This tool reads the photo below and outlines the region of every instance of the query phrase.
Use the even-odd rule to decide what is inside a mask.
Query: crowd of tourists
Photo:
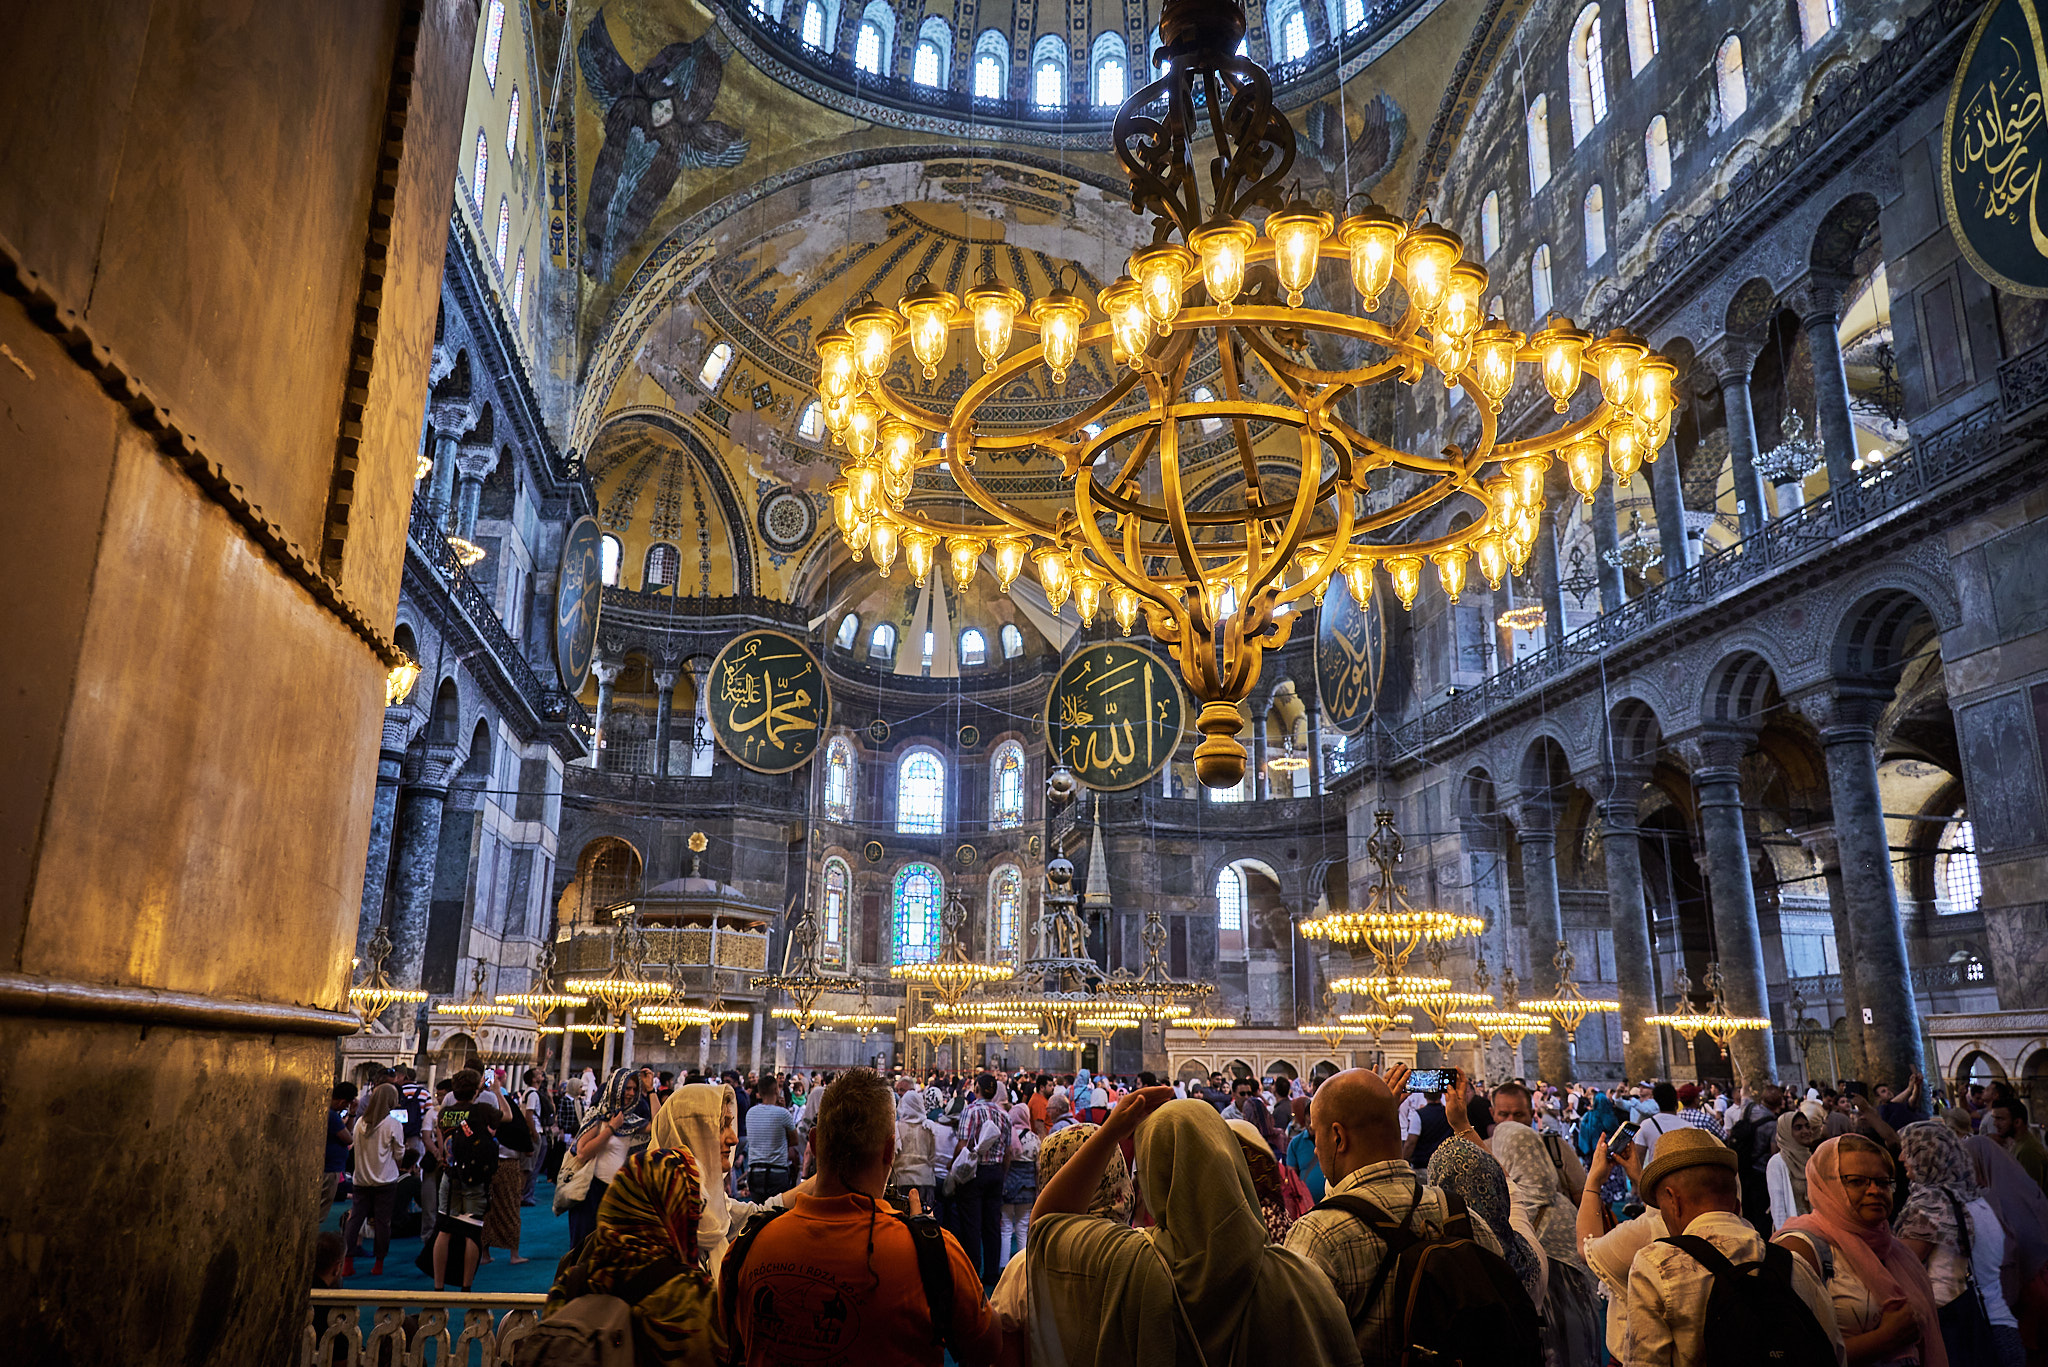
[[[544,1316],[521,1361],[566,1361],[614,1315],[631,1329],[635,1364],[830,1362],[1126,1364],[1247,1362],[1253,1352],[1296,1363],[1486,1362],[1491,1367],[1736,1363],[2034,1367],[2048,1362],[2048,1158],[2019,1096],[1997,1082],[1942,1103],[1916,1074],[1903,1089],[1740,1087],[1662,1082],[1612,1089],[1513,1080],[1483,1089],[1458,1072],[1391,1067],[1321,1080],[1012,1073],[685,1076],[629,1066],[552,1085],[469,1068],[426,1089],[404,1068],[360,1093],[338,1086],[330,1111],[326,1198],[352,1177],[339,1277],[350,1275],[367,1225],[379,1273],[393,1232],[421,1234],[420,1269],[466,1288],[493,1248],[518,1259],[520,1214],[545,1176],[572,1235]]]

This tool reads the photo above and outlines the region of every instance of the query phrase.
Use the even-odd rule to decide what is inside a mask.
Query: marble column
[[[1308,709],[1310,778],[1310,792],[1312,796],[1322,796],[1324,779],[1324,757],[1322,749],[1322,735],[1320,705],[1313,705]],[[1170,762],[1164,769],[1170,784],[1171,766]]]
[[[418,782],[404,787],[398,807],[390,937],[394,947],[387,968],[393,984],[415,990],[420,984],[448,787],[444,783]],[[429,772],[438,772],[440,767],[429,765]]]
[[[1830,488],[1839,499],[1857,486],[1852,466],[1857,456],[1850,392],[1838,334],[1842,286],[1832,281],[1810,285],[1800,321],[1808,341],[1814,376],[1817,425],[1824,445]]]
[[[453,506],[456,477],[457,433],[437,430],[434,442],[433,466],[429,476],[429,496],[431,505],[438,511],[441,525],[447,525],[448,510]]]
[[[1598,803],[1618,982],[1621,1026],[1624,1033],[1624,1075],[1631,1082],[1663,1073],[1657,1029],[1643,1024],[1646,1017],[1659,1012],[1652,963],[1652,945],[1647,918],[1639,839],[1636,824],[1640,779],[1622,778],[1614,784],[1620,795]]]
[[[1841,1076],[1861,1078],[1868,1076],[1862,1019],[1862,998],[1855,968],[1855,946],[1838,845],[1833,826],[1800,832],[1798,837],[1819,864],[1833,924],[1843,1012],[1846,1023],[1845,1056],[1840,1060]],[[1829,1015],[1827,1001],[1811,1003],[1824,1018]],[[1832,1019],[1823,1019],[1822,1024],[1832,1026]]]
[[[1650,469],[1650,484],[1663,559],[1662,568],[1666,579],[1682,574],[1693,562],[1685,525],[1685,514],[1680,459],[1676,442],[1674,438],[1667,441],[1654,465]]]
[[[1524,805],[1520,841],[1520,868],[1524,891],[1531,976],[1526,992],[1537,997],[1548,995],[1556,983],[1545,975],[1545,967],[1563,936],[1553,813],[1547,803]],[[1537,1038],[1539,1074],[1546,1080],[1576,1081],[1574,1046],[1561,1027],[1554,1022],[1547,1033]]]
[[[1820,732],[1829,780],[1835,831],[1854,956],[1841,959],[1845,978],[1852,972],[1857,976],[1868,1081],[1903,1088],[1912,1069],[1921,1066],[1923,1056],[1920,1024],[1909,976],[1909,966],[1879,788],[1873,728],[1857,713],[1875,709],[1875,699],[1866,708],[1859,705]]]
[[[565,1083],[572,1074],[573,1068],[572,1057],[575,1035],[576,1009],[572,1006],[565,1009],[564,1028],[561,1038],[562,1047],[559,1059],[558,1078]]]
[[[657,709],[655,735],[656,755],[654,773],[660,777],[668,777],[670,769],[669,751],[674,688],[679,676],[675,669],[655,673],[654,680],[657,686]]]
[[[713,772],[715,744],[709,710],[710,684],[710,660],[699,660],[690,665],[695,693],[695,706],[692,756],[690,774],[697,777],[708,776]]]
[[[483,478],[464,473],[458,478],[455,502],[448,525],[450,534],[473,541],[480,508]]]
[[[1611,477],[1602,480],[1596,491],[1594,503],[1589,515],[1594,535],[1598,595],[1602,614],[1618,611],[1627,601],[1626,585],[1621,568],[1610,560],[1610,555],[1618,553],[1619,543],[1615,483]]]
[[[1695,772],[1719,967],[1730,1009],[1737,1015],[1771,1018],[1765,967],[1743,811],[1738,759],[1744,742],[1736,737],[1710,741],[1711,759]],[[1774,1030],[1740,1032],[1729,1046],[1740,1079],[1749,1086],[1776,1079]]]
[[[1750,387],[1750,371],[1755,352],[1745,349],[1730,353],[1720,376],[1736,498],[1740,505],[1739,522],[1744,538],[1761,529],[1768,517],[1768,506],[1763,483],[1755,464],[1759,454]]]
[[[404,758],[403,749],[384,748],[380,752],[356,941],[355,956],[359,961],[366,958],[369,944],[377,927],[383,922],[387,883],[390,876]]]
[[[1547,510],[1539,519],[1539,530],[1532,554],[1534,575],[1545,616],[1545,645],[1555,645],[1567,634],[1560,580],[1561,574],[1554,519]]]
[[[593,766],[602,771],[608,771],[611,767],[606,741],[607,724],[612,706],[614,685],[621,670],[620,662],[599,659],[592,662],[592,669],[598,679],[598,698],[593,723]]]

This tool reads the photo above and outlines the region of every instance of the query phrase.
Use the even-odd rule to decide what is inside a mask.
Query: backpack
[[[876,1212],[896,1219],[909,1229],[932,1325],[933,1343],[948,1352],[955,1351],[952,1339],[954,1300],[953,1274],[942,1228],[934,1217],[905,1215],[882,1203]],[[725,1367],[742,1367],[749,1355],[739,1333],[737,1313],[741,1270],[759,1233],[775,1219],[787,1213],[787,1207],[773,1207],[757,1212],[727,1250],[720,1271],[718,1301],[726,1350]]]
[[[587,1269],[577,1260],[558,1279],[568,1302],[544,1319],[520,1343],[512,1356],[513,1367],[633,1367],[636,1360],[631,1308],[685,1269],[679,1260],[668,1258],[644,1268],[621,1287],[622,1296],[589,1292]],[[564,1261],[576,1258],[576,1249]]]
[[[1335,1209],[1350,1214],[1371,1228],[1387,1245],[1380,1270],[1362,1302],[1368,1314],[1391,1281],[1392,1305],[1385,1325],[1395,1344],[1380,1360],[1405,1367],[1447,1367],[1461,1363],[1471,1367],[1542,1367],[1541,1322],[1529,1295],[1505,1259],[1474,1240],[1466,1206],[1454,1193],[1444,1192],[1450,1215],[1441,1234],[1432,1236],[1409,1227],[1423,1196],[1419,1182],[1409,1215],[1398,1222],[1371,1201],[1352,1193],[1329,1195],[1318,1209]]]
[[[1793,1253],[1781,1245],[1766,1243],[1762,1261],[1736,1266],[1714,1245],[1699,1236],[1673,1235],[1660,1240],[1684,1251],[1712,1274],[1713,1283],[1707,1306],[1701,1367],[1826,1367],[1835,1361],[1834,1348],[1808,1306],[1793,1287]]]
[[[489,1183],[497,1171],[499,1162],[498,1145],[489,1127],[480,1121],[474,1108],[466,1111],[448,1138],[448,1162],[458,1180],[469,1185],[480,1185]]]
[[[525,1109],[514,1099],[508,1099],[508,1114],[496,1129],[497,1142],[519,1154],[532,1154],[535,1144],[535,1137]]]

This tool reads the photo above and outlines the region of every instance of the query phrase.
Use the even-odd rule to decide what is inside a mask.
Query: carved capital
[[[653,677],[658,689],[663,693],[668,693],[672,691],[679,678],[679,674],[673,670],[655,672]]]
[[[1738,333],[1727,333],[1700,354],[1699,364],[1713,374],[1724,387],[1733,384],[1748,384],[1753,366],[1764,345],[1765,340]]]
[[[1839,849],[1834,826],[1829,825],[1789,831],[1816,861],[1823,875],[1838,872],[1840,867]]]
[[[609,686],[615,682],[623,667],[623,662],[618,660],[598,658],[592,661],[591,668],[602,684]]]

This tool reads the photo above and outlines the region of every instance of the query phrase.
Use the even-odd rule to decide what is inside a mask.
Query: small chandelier
[[[1496,621],[1499,626],[1515,631],[1532,632],[1542,628],[1546,622],[1546,611],[1541,604],[1530,603],[1513,607],[1500,613]]]
[[[449,535],[445,538],[453,555],[462,568],[468,569],[486,558],[487,552],[479,545],[462,537]]]
[[[792,1006],[772,1008],[772,1018],[791,1020],[804,1035],[834,1019],[834,1013],[818,1008],[818,1000],[825,991],[841,985],[843,980],[820,973],[817,968],[815,950],[819,931],[807,905],[805,911],[792,931],[790,944],[797,950],[797,961],[778,974],[753,975],[750,980],[755,989],[779,989],[789,997]]]
[[[1428,567],[1456,603],[1474,560],[1490,587],[1527,563],[1543,516],[1547,470],[1560,462],[1588,504],[1610,471],[1624,483],[1663,446],[1673,420],[1675,367],[1621,328],[1598,340],[1560,318],[1528,334],[1484,313],[1489,276],[1454,232],[1430,221],[1411,225],[1372,203],[1342,220],[1282,191],[1297,145],[1263,68],[1236,52],[1247,26],[1239,0],[1166,0],[1159,24],[1165,75],[1132,93],[1115,115],[1112,143],[1130,179],[1133,210],[1151,213],[1153,234],[1093,304],[1061,287],[1035,302],[991,274],[961,296],[920,281],[895,305],[862,300],[817,341],[819,403],[833,441],[848,453],[831,491],[836,526],[856,559],[869,552],[884,576],[901,553],[920,588],[939,557],[964,592],[988,555],[1003,592],[1032,565],[1055,612],[1072,596],[1084,626],[1106,605],[1126,635],[1141,620],[1170,649],[1201,708],[1195,771],[1207,787],[1233,787],[1245,772],[1237,707],[1257,681],[1264,652],[1285,645],[1297,618],[1339,574],[1362,606],[1382,571],[1404,607],[1412,607]],[[1481,428],[1470,450],[1403,451],[1360,429],[1351,396],[1376,384],[1419,382],[1431,372],[1476,400]],[[1069,416],[1038,425],[1004,424],[988,405],[1020,381],[1064,386],[1083,349],[1108,353],[1113,382]],[[1056,458],[1071,499],[1048,518],[1006,501],[980,482],[979,458],[1037,452]],[[1230,430],[1244,473],[1233,506],[1194,504],[1180,435],[1188,424]],[[1524,364],[1538,372],[1558,414],[1568,414],[1583,375],[1596,379],[1599,401],[1553,430],[1503,442],[1497,418]],[[918,471],[939,469],[978,512],[971,522],[909,504]],[[979,354],[983,370],[955,401],[930,387],[955,340]],[[1356,309],[1306,303],[1326,259],[1347,271]],[[1475,514],[1467,525],[1434,537],[1414,532],[1425,511],[1455,499]],[[1189,380],[1197,358],[1216,358],[1220,395]]]
[[[1377,810],[1374,829],[1365,846],[1380,873],[1362,912],[1335,912],[1300,923],[1302,936],[1342,943],[1363,942],[1375,957],[1377,985],[1359,989],[1390,1006],[1400,1006],[1392,994],[1415,993],[1414,984],[1404,988],[1401,981],[1410,955],[1419,946],[1482,933],[1486,925],[1482,918],[1441,910],[1414,909],[1392,871],[1403,855],[1403,842],[1389,809]]]
[[[388,670],[386,680],[386,707],[397,706],[408,698],[421,672],[421,665],[400,651],[396,662]]]
[[[1522,1009],[1549,1015],[1565,1033],[1568,1041],[1576,1043],[1576,1030],[1591,1014],[1619,1012],[1619,1000],[1586,997],[1573,978],[1575,959],[1566,940],[1559,939],[1552,963],[1558,974],[1557,984],[1552,998],[1521,1003]]]
[[[1640,575],[1648,569],[1660,563],[1663,557],[1661,542],[1656,533],[1645,525],[1639,509],[1631,509],[1628,533],[1622,537],[1615,548],[1603,554],[1603,560],[1611,566]]]
[[[381,923],[375,929],[366,947],[368,959],[362,978],[350,987],[349,1006],[361,1016],[364,1030],[393,1005],[407,1004],[416,1005],[427,1000],[427,992],[398,987],[390,982],[384,966],[394,947]]]
[[[929,962],[893,965],[890,971],[894,980],[928,985],[941,1003],[948,1007],[956,1006],[969,988],[1009,977],[1012,970],[1008,965],[973,961],[968,956],[965,945],[966,903],[957,886],[948,897],[941,914],[942,942],[939,955]]]
[[[1148,906],[1140,938],[1146,950],[1145,960],[1136,974],[1120,969],[1108,975],[1105,991],[1122,1008],[1121,1015],[1158,1020],[1197,1016],[1215,987],[1213,983],[1172,978],[1164,958],[1170,937],[1158,907]]]
[[[605,975],[596,977],[572,977],[563,984],[569,992],[595,999],[602,1004],[612,1019],[619,1020],[637,1007],[669,995],[669,986],[666,982],[649,980],[644,974],[645,942],[636,911],[615,926],[612,937],[612,966]]]
[[[1192,1031],[1196,1036],[1199,1043],[1205,1045],[1213,1034],[1219,1030],[1238,1027],[1242,1024],[1239,1018],[1232,1016],[1188,1014],[1173,1017],[1167,1022],[1171,1026]]]
[[[435,1014],[457,1017],[473,1025],[505,1013],[485,993],[485,986],[489,976],[489,969],[480,957],[476,963],[472,978],[472,986],[468,995],[463,999],[446,998],[432,1008]]]
[[[588,1004],[588,998],[580,995],[550,991],[547,986],[553,975],[555,959],[554,945],[550,943],[543,946],[532,974],[533,989],[522,993],[500,994],[494,999],[498,1005],[524,1010],[537,1026],[545,1023],[555,1010],[565,1008],[580,1008]]]
[[[1675,1009],[1668,1013],[1646,1016],[1645,1023],[1652,1026],[1668,1027],[1681,1035],[1695,1039],[1704,1031],[1705,1013],[1700,1012],[1691,1000],[1692,988],[1689,976],[1681,967],[1674,980]]]
[[[1756,459],[1753,466],[1765,482],[1774,486],[1801,482],[1825,464],[1825,448],[1818,436],[1809,434],[1803,417],[1795,410],[1787,414],[1782,422],[1780,443]]]

